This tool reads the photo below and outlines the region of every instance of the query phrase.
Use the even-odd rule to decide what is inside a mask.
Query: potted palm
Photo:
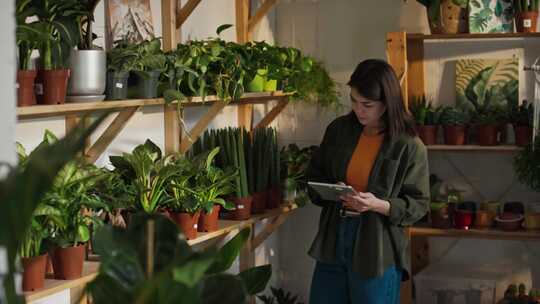
[[[136,46],[125,41],[118,41],[114,46],[114,47],[107,52],[107,68],[106,91],[106,100],[119,100],[126,99],[128,95],[128,79],[130,71],[133,70],[137,57]]]
[[[537,32],[537,22],[538,16],[539,0],[529,0],[531,1],[523,0],[513,0],[514,4],[513,7],[515,11],[515,18],[516,28],[517,32]]]
[[[426,99],[425,94],[421,97],[417,97],[413,99],[410,105],[410,111],[414,118],[416,123],[416,129],[418,133],[420,138],[425,145],[433,145],[437,143],[438,127],[440,119],[441,113],[443,109],[442,107],[433,107],[431,99]]]
[[[467,129],[466,125],[468,120],[468,116],[466,112],[458,107],[454,107],[448,106],[443,109],[440,120],[443,126],[444,136],[444,140],[446,145],[464,145],[466,142],[466,133]]]
[[[105,98],[104,94],[106,83],[106,52],[101,48],[94,45],[93,42],[96,36],[93,32],[94,13],[97,6],[101,0],[82,0],[80,3],[82,7],[83,14],[78,21],[78,26],[80,39],[76,49],[72,49],[69,58],[69,66],[71,73],[68,85],[68,100],[100,101]]]
[[[31,0],[31,6],[38,20],[31,23],[34,28],[39,29],[39,46],[41,66],[37,90],[38,98],[42,95],[42,102],[45,104],[62,104],[65,100],[70,71],[67,67],[70,51],[79,42],[79,36],[76,29],[78,28],[78,19],[84,14],[81,4],[76,0],[50,0],[46,1],[38,0]]]
[[[509,115],[508,120],[513,126],[515,137],[515,144],[518,146],[526,146],[530,143],[532,136],[532,130],[534,110],[532,103],[528,103],[524,100],[522,104],[518,106],[516,103],[508,103],[509,108],[508,111]]]
[[[31,61],[31,56],[33,51],[38,48],[38,42],[40,38],[39,29],[26,23],[26,19],[33,14],[33,10],[31,8],[30,1],[25,1],[19,0],[16,4],[16,16],[17,26],[16,35],[18,51],[17,91],[17,106],[30,106],[36,104],[36,99],[34,87],[34,82],[38,72],[32,68]]]

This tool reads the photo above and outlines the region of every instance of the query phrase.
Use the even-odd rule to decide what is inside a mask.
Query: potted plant
[[[107,52],[107,69],[106,92],[106,100],[122,100],[127,98],[128,94],[128,80],[130,71],[134,69],[135,63],[137,56],[136,46],[122,40],[115,43],[112,49]]]
[[[38,41],[40,40],[39,29],[37,29],[35,24],[31,25],[26,23],[26,18],[34,14],[33,12],[30,1],[24,1],[20,0],[16,2],[16,16],[17,26],[16,35],[18,51],[17,91],[17,106],[30,106],[36,104],[36,99],[34,87],[35,79],[37,75],[37,71],[32,69],[31,58],[32,52],[39,47]]]
[[[456,229],[462,229],[467,230],[472,227],[474,221],[474,217],[476,210],[476,204],[473,202],[461,202],[456,205],[454,223]]]
[[[83,14],[78,21],[78,28],[80,37],[77,49],[72,49],[69,58],[69,66],[71,73],[68,85],[68,99],[90,101],[100,101],[105,98],[104,94],[106,86],[106,52],[101,48],[92,44],[96,36],[93,31],[94,13],[97,6],[101,0],[82,0],[80,3],[82,7]]]
[[[307,183],[305,179],[305,172],[309,164],[313,152],[316,146],[305,147],[301,149],[295,144],[290,144],[287,146],[282,148],[280,153],[281,169],[281,176],[283,177],[284,193],[284,197],[286,201],[296,201],[297,197],[298,197],[297,192],[304,190]]]
[[[251,211],[252,214],[264,213],[267,203],[267,192],[269,189],[270,165],[271,167],[269,156],[270,143],[271,135],[270,137],[271,128],[260,128],[253,131],[253,167],[254,173],[252,179],[254,183],[253,192],[253,201]]]
[[[99,180],[94,189],[93,193],[99,197],[108,206],[109,212],[103,212],[101,217],[105,223],[125,228],[129,221],[129,214],[134,212],[135,208],[135,204],[137,197],[137,192],[135,186],[131,180],[126,180],[118,171],[110,171],[106,168],[102,168],[103,174],[102,172],[103,178]]]
[[[410,105],[410,111],[414,118],[416,123],[416,129],[418,133],[420,138],[425,145],[433,145],[437,143],[438,127],[440,119],[441,114],[443,109],[442,107],[433,107],[431,99],[427,100],[424,94],[422,97],[417,97],[413,99]]]
[[[36,0],[31,0],[31,8],[38,20],[29,24],[39,30],[39,48],[41,64],[41,75],[38,76],[40,82],[37,91],[38,97],[42,96],[42,102],[45,104],[62,104],[65,100],[70,71],[67,67],[70,51],[79,42],[79,36],[76,29],[78,28],[78,20],[83,14],[82,7],[78,0],[50,0],[46,1]]]
[[[443,109],[440,119],[441,123],[443,127],[444,135],[444,141],[446,145],[464,145],[466,142],[466,133],[467,129],[466,125],[468,120],[468,116],[466,112],[458,107],[454,107],[448,106]]]
[[[468,30],[468,8],[469,0],[417,0],[418,2],[426,7],[429,26],[432,34],[449,34],[466,33]]]
[[[476,140],[479,145],[485,146],[489,146],[498,145],[500,141],[500,137],[501,121],[504,121],[504,115],[500,108],[494,107],[486,107],[479,109],[472,114],[471,122],[474,126],[476,133]]]
[[[185,190],[193,196],[201,208],[201,215],[199,218],[198,232],[212,232],[218,230],[218,218],[221,206],[228,210],[233,209],[235,206],[222,198],[234,191],[233,184],[237,174],[236,172],[228,170],[226,171],[214,166],[214,160],[221,148],[217,147],[197,156],[192,160],[196,174],[193,179],[193,184],[189,187],[185,187]]]
[[[531,189],[535,191],[540,191],[540,136],[537,136],[532,144],[532,142],[523,149],[517,153],[513,160],[513,167],[519,181],[523,184],[527,186]]]
[[[539,0],[514,0],[513,6],[515,11],[515,15],[516,31],[521,32],[533,33],[537,31],[537,22],[538,16]]]
[[[280,164],[281,166],[280,151],[278,146],[277,131],[274,127],[271,131],[271,143],[269,153],[270,151],[270,176],[269,180],[270,184],[270,189],[268,193],[267,202],[267,209],[273,209],[277,208],[282,204],[283,200],[281,182],[281,171]]]
[[[520,106],[514,103],[508,103],[509,109],[508,108],[509,117],[509,121],[513,126],[515,137],[515,144],[522,147],[527,146],[530,142],[532,138],[532,126],[533,122],[534,108],[532,103],[528,103],[524,100]]]
[[[135,98],[156,98],[158,95],[158,89],[159,79],[161,75],[166,69],[167,58],[161,49],[161,42],[159,38],[155,38],[149,41],[143,41],[136,46],[136,51],[137,55],[130,78],[129,83],[133,83],[131,93],[128,89],[128,96]]]

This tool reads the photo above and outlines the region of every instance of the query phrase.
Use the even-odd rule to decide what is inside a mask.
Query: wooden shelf
[[[450,151],[463,152],[474,151],[497,152],[514,152],[522,150],[522,148],[514,145],[504,145],[490,146],[468,145],[426,145],[427,149],[430,151]]]
[[[158,98],[154,99],[135,99],[108,101],[68,103],[59,105],[40,105],[25,107],[17,107],[17,116],[19,120],[69,115],[84,114],[95,112],[108,111],[116,111],[127,108],[138,107],[164,105],[165,103],[163,98]],[[281,91],[275,92],[249,93],[244,94],[241,99],[230,103],[235,105],[244,104],[249,104],[264,103],[268,101],[288,97],[292,93],[285,93]],[[189,97],[188,101],[181,103],[185,107],[194,107],[212,104],[221,100],[216,96],[207,96],[204,103],[201,97]]]
[[[507,231],[496,229],[471,229],[467,230],[457,229],[440,229],[428,227],[415,227],[410,227],[410,232],[412,236],[446,237],[463,238],[488,239],[503,240],[540,240],[540,230],[529,230]]]
[[[516,38],[540,38],[540,33],[496,33],[474,34],[429,34],[407,33],[406,36],[408,40],[424,40],[422,41],[431,40],[435,40],[439,39],[443,40],[466,39],[493,39]]]
[[[40,290],[32,292],[28,292],[24,293],[27,302],[35,301],[67,289],[70,289],[84,286],[95,278],[97,274],[100,262],[85,261],[83,269],[83,274],[81,278],[72,280],[64,280],[46,279],[44,288]]]

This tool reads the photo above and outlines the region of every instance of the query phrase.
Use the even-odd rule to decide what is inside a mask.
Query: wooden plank
[[[274,218],[268,223],[266,225],[261,232],[254,237],[252,244],[252,249],[254,250],[260,246],[277,228],[283,224],[288,217],[289,215],[288,213],[284,213]]]
[[[239,106],[237,111],[239,112],[237,114],[238,118],[238,127],[242,127],[249,131],[252,129],[253,117],[253,105],[249,104],[244,104],[246,105],[241,105]]]
[[[407,52],[407,60],[408,64],[407,71],[407,100],[406,105],[408,108],[408,101],[413,100],[413,97],[419,97],[425,94],[424,78],[424,46],[423,41],[419,40],[410,40],[406,42]]]
[[[400,79],[401,87],[405,105],[407,106],[408,102],[408,84],[407,65],[406,32],[391,32],[387,34],[387,40],[386,53],[389,64],[392,66],[398,77]]]
[[[164,135],[165,153],[168,154],[175,153],[180,151],[180,138],[182,133],[182,129],[180,125],[180,117],[183,116],[183,111],[178,109],[177,105],[164,105]],[[177,112],[180,111],[180,113]]]
[[[457,229],[440,229],[428,227],[410,227],[412,236],[441,237],[465,238],[480,239],[507,240],[540,240],[540,231],[530,230],[506,231],[495,229],[471,229],[467,230]]]
[[[288,99],[281,99],[273,109],[268,113],[262,119],[257,125],[255,129],[259,128],[263,128],[269,126],[275,119],[284,109],[287,105],[288,105],[289,101]]]
[[[476,151],[487,152],[516,152],[522,150],[523,148],[518,146],[512,145],[483,146],[475,145],[426,145],[427,149],[431,151],[442,151],[465,152],[472,152]]]
[[[237,42],[241,44],[245,43],[249,41],[248,33],[249,11],[249,0],[235,0],[236,23]]]
[[[411,275],[407,281],[401,282],[400,291],[400,303],[403,304],[411,304],[414,302],[412,301],[413,295],[413,280]],[[405,229],[405,234],[406,238],[410,245],[411,239],[411,235],[410,228],[406,228],[408,229]],[[412,246],[410,246],[410,247],[412,251]],[[412,253],[411,251],[411,255],[412,257]]]
[[[68,289],[82,287],[95,278],[97,274],[100,262],[90,262],[86,261],[84,264],[82,277],[78,279],[70,280],[59,280],[49,279],[45,280],[45,284],[44,288],[37,291],[31,292],[25,292],[24,295],[27,302],[35,301],[40,299],[62,291]]]
[[[183,153],[187,152],[197,139],[204,131],[212,121],[221,111],[227,104],[224,102],[215,102],[210,108],[207,112],[196,124],[189,132],[190,137],[186,136],[183,137],[180,144],[180,152]]]
[[[175,49],[176,45],[176,34],[175,36],[177,26],[176,25],[176,0],[161,0],[162,24],[162,32],[163,42],[162,46],[164,51],[169,51]]]
[[[122,109],[137,106],[150,106],[165,105],[163,98],[157,98],[155,99],[134,99],[111,101],[90,102],[80,103],[70,103],[59,105],[39,105],[28,107],[17,107],[17,115],[19,120],[70,115],[79,115],[87,113],[97,113],[105,111],[118,111]],[[290,96],[291,94],[280,91],[274,92],[246,93],[238,100],[230,102],[231,105],[248,104],[263,103],[270,100],[274,100],[278,97]],[[204,103],[201,97],[188,97],[186,101],[181,103],[183,107],[197,107],[221,101],[216,95],[206,96]]]
[[[254,16],[249,19],[248,24],[248,37],[252,37],[252,33],[254,29],[260,22],[263,18],[263,17],[267,15],[272,7],[276,4],[277,0],[266,0],[257,11]]]
[[[428,35],[422,34],[412,33],[407,35],[407,39],[412,40],[434,40],[439,39],[443,40],[465,39],[491,39],[514,38],[540,38],[540,33],[496,33],[474,34],[436,34]]]
[[[192,13],[201,1],[202,0],[190,0],[183,6],[182,6],[178,12],[176,19],[176,28],[180,28],[182,25]]]
[[[139,107],[133,107],[124,110],[119,113],[95,143],[91,147],[86,154],[86,158],[89,163],[94,163],[99,157],[107,148],[110,144],[123,129],[127,123],[135,113]]]

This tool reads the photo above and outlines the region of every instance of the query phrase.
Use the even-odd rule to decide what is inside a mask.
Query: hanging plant
[[[533,143],[529,144],[515,156],[513,162],[513,166],[519,181],[530,188],[535,191],[540,191],[540,136],[537,135]]]

